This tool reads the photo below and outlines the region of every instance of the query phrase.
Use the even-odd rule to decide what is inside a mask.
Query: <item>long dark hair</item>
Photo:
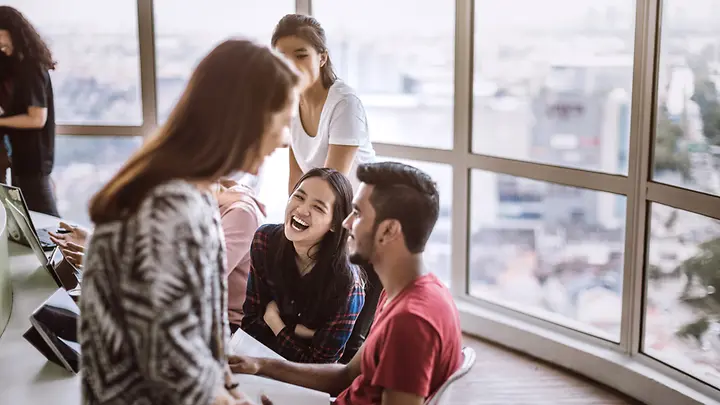
[[[335,170],[326,168],[314,168],[305,173],[294,186],[293,193],[305,179],[316,177],[328,182],[335,196],[332,212],[331,230],[319,242],[314,255],[315,265],[312,270],[306,277],[312,277],[309,290],[297,291],[300,279],[295,260],[296,252],[292,243],[285,236],[284,231],[279,231],[272,242],[273,250],[277,249],[273,271],[281,297],[294,297],[293,301],[299,301],[304,304],[302,325],[312,328],[317,327],[338,311],[338,306],[345,303],[347,296],[355,281],[354,270],[364,280],[361,270],[350,264],[347,252],[347,240],[350,232],[342,226],[343,221],[351,213],[353,192],[349,180],[341,173]]]
[[[321,80],[324,88],[328,89],[334,84],[337,79],[329,54],[325,31],[317,20],[310,16],[299,14],[288,14],[281,19],[276,26],[272,36],[271,43],[274,48],[279,39],[290,36],[295,36],[300,38],[309,43],[317,52],[326,54],[326,64],[320,68]]]
[[[212,182],[246,167],[259,152],[263,136],[272,114],[281,110],[291,102],[291,92],[299,81],[299,73],[289,62],[267,47],[245,40],[227,40],[219,45],[202,60],[193,73],[186,88],[166,122],[93,198],[90,205],[90,218],[97,224],[113,221],[135,211],[150,190],[155,186],[174,179]]]
[[[49,48],[32,24],[24,17],[24,15],[14,8],[9,6],[0,6],[0,30],[7,30],[11,38],[14,50],[13,57],[19,59],[23,64],[36,65],[40,67],[44,70],[53,70],[56,65]]]

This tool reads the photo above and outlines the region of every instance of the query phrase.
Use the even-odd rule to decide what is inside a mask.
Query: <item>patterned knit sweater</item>
[[[228,337],[226,280],[223,276],[226,264],[224,242],[216,201],[212,196],[183,181],[173,181],[157,187],[148,194],[137,211],[126,220],[102,224],[95,229],[88,247],[82,285],[80,334],[82,358],[82,391],[84,404],[131,405],[210,404],[224,380],[224,347]]]

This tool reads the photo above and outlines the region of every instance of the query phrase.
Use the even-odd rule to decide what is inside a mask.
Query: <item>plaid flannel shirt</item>
[[[333,318],[317,329],[312,340],[299,338],[294,331],[294,325],[284,327],[276,337],[263,319],[267,305],[272,301],[276,300],[274,292],[267,279],[266,263],[273,253],[269,251],[268,245],[274,232],[282,232],[282,225],[265,225],[256,230],[251,247],[252,263],[248,279],[246,298],[243,309],[242,329],[269,347],[288,360],[303,363],[335,363],[341,358],[356,321],[363,307],[365,299],[365,292],[356,267],[353,268],[355,282],[349,291],[344,306],[340,308]],[[267,342],[274,336],[274,342]]]

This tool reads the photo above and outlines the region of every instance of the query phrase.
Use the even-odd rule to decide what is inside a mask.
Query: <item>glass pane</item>
[[[282,223],[288,198],[289,162],[288,148],[277,149],[272,155],[266,158],[264,163],[257,178],[249,181],[254,181],[253,187],[256,191],[259,199],[266,207],[266,223]]]
[[[126,161],[142,144],[142,137],[79,136],[56,136],[55,166],[52,176],[55,183],[59,211],[62,217],[88,227],[90,223],[88,215],[87,205],[90,199],[117,171]]]
[[[377,142],[450,149],[453,144],[454,24],[455,2],[430,0],[312,0],[313,12],[326,31],[332,60],[339,76],[356,90],[365,107],[372,141]]]
[[[720,221],[710,218],[658,204],[652,204],[651,209],[647,275],[647,292],[643,348],[645,353],[720,388]]]
[[[473,152],[520,160],[627,175],[627,156],[629,145],[631,91],[633,68],[635,1],[619,0],[580,1],[576,0],[512,0],[501,2],[490,0],[476,0],[475,5],[475,71],[473,89]]]
[[[278,21],[285,15],[295,11],[295,0],[264,0],[261,4],[253,0],[204,0],[201,7],[196,0],[154,0],[156,44],[156,59],[158,112],[160,122],[164,122],[185,86],[194,67],[213,47],[229,37],[247,37],[269,45],[273,30]]]
[[[12,6],[21,11],[40,32],[50,47],[57,64],[56,70],[51,73],[55,100],[56,122],[60,124],[111,125],[129,125],[138,126],[142,124],[142,113],[140,91],[139,58],[137,27],[137,5],[135,1],[119,0],[104,1],[88,0],[68,0],[58,1],[36,0],[6,0],[3,4]]]
[[[720,70],[720,33],[717,29],[716,14],[720,9],[720,3],[713,1],[696,1],[664,0],[663,5],[663,18],[657,96],[658,100],[655,137],[653,180],[720,196],[720,101],[718,90],[718,74]]]
[[[477,170],[473,170],[471,175],[470,294],[476,297],[497,302],[503,305],[614,341],[619,341],[622,298],[622,280],[626,198],[622,196]]]
[[[429,240],[424,253],[425,264],[429,270],[435,274],[449,287],[451,283],[451,262],[452,190],[452,167],[445,164],[378,156],[378,161],[396,161],[416,167],[430,175],[437,184],[440,197],[440,211],[438,220]]]

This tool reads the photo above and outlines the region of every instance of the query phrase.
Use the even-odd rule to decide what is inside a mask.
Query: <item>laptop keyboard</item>
[[[51,241],[49,233],[49,229],[45,228],[40,228],[36,230],[37,234],[41,247],[45,250],[50,250],[54,248],[56,246],[54,242]]]

